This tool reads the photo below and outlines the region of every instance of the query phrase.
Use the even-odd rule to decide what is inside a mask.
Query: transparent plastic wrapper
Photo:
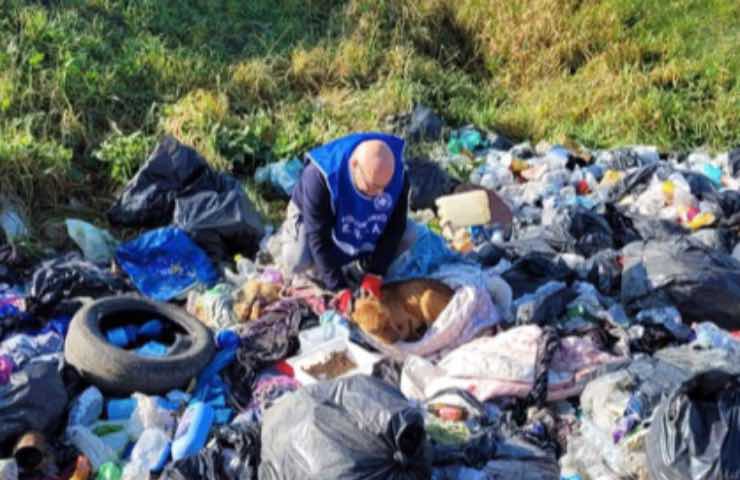
[[[230,284],[218,284],[212,288],[205,291],[199,291],[195,290],[188,292],[186,310],[210,328],[216,330],[231,327],[237,323],[234,311],[234,306],[233,295],[234,289]]]
[[[103,464],[118,460],[115,452],[109,447],[87,427],[79,426],[67,427],[66,433],[66,437],[69,442],[89,459],[94,471],[98,471]]]
[[[740,340],[733,337],[725,330],[718,327],[714,324],[710,322],[702,322],[693,326],[696,337],[694,344],[704,348],[717,348],[725,350],[734,354],[740,353]]]
[[[135,392],[132,396],[136,401],[136,408],[128,422],[127,427],[127,431],[131,440],[136,441],[146,429],[161,429],[170,435],[174,430],[176,425],[175,412],[162,407],[158,401],[158,397],[149,396]]]
[[[126,465],[123,471],[122,480],[137,480],[149,478],[150,472],[161,471],[169,458],[170,450],[170,438],[164,431],[155,428],[151,428],[144,431],[131,452],[130,460]]]
[[[13,243],[17,240],[29,236],[29,231],[25,221],[19,209],[4,197],[0,197],[0,227],[8,243]]]
[[[19,475],[19,471],[17,463],[14,459],[2,459],[0,462],[0,479],[5,480],[18,480]]]
[[[82,251],[85,259],[94,263],[104,263],[108,262],[113,258],[118,242],[108,231],[98,228],[91,224],[77,219],[70,218],[65,221],[68,235],[72,238]]]

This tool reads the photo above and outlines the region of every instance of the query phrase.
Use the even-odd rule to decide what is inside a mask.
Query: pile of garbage
[[[417,241],[392,264],[385,282],[419,278],[439,280],[455,291],[450,302],[420,339],[383,344],[333,308],[332,295],[303,275],[287,275],[273,262],[281,239],[265,226],[235,177],[213,171],[195,150],[165,137],[108,212],[111,225],[140,229],[140,235],[127,242],[79,218],[66,220],[67,231],[77,250],[37,261],[24,257],[17,244],[29,232],[20,208],[9,199],[0,198],[0,480],[33,479],[373,479],[734,479],[739,478],[740,388],[740,148],[721,155],[664,153],[647,146],[602,150],[514,142],[469,126],[450,132],[430,109],[419,107],[388,125],[409,140],[436,144],[428,158],[406,158]],[[280,195],[288,197],[303,168],[299,159],[288,159],[262,168],[255,177]]]

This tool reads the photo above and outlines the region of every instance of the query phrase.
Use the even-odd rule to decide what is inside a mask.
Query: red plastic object
[[[576,189],[578,194],[583,195],[590,193],[590,188],[587,181],[585,180],[580,180],[577,184]]]
[[[376,275],[370,274],[366,274],[363,278],[360,288],[372,294],[375,298],[381,299],[381,290],[383,282],[382,278]]]

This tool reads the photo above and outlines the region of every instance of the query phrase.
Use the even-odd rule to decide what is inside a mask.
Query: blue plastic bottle
[[[171,449],[172,457],[174,461],[197,454],[205,445],[210,430],[214,420],[214,412],[212,406],[200,401],[196,401],[189,406],[183,415],[178,426]]]
[[[120,348],[125,348],[137,340],[137,327],[130,325],[126,326],[113,328],[107,332],[106,337],[108,342]]]
[[[132,398],[123,398],[121,399],[112,399],[108,401],[107,408],[107,416],[109,420],[127,420],[132,416],[137,404],[136,400]]]

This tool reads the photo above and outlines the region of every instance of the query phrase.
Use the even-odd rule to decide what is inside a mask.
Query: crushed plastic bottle
[[[83,426],[72,426],[67,428],[66,435],[70,443],[89,459],[94,471],[96,471],[105,463],[116,460],[116,454],[98,437],[89,429]]]
[[[102,414],[104,406],[104,398],[98,387],[92,386],[85,390],[73,401],[70,409],[68,425],[73,426],[79,425],[86,426],[92,425]]]
[[[158,473],[165,467],[170,455],[170,439],[168,435],[160,429],[152,428],[144,431],[131,452],[130,461],[126,465],[122,473],[122,480],[137,480],[149,477],[150,472]]]

